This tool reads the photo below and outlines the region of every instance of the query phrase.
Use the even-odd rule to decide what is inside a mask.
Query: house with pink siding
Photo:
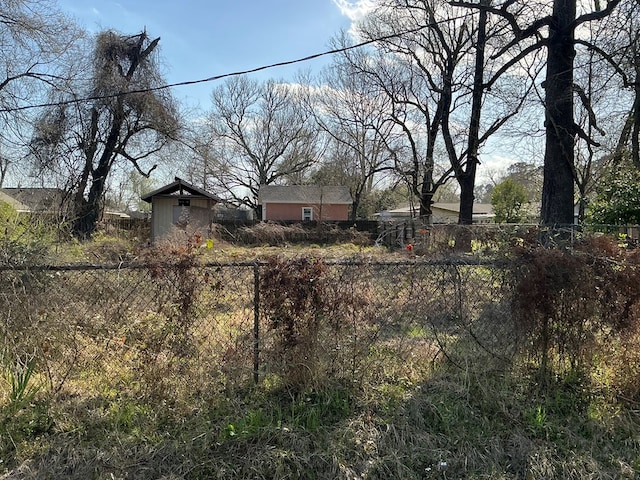
[[[348,187],[339,186],[295,185],[285,186],[263,185],[259,189],[258,204],[262,207],[262,221],[296,221],[300,222],[315,221],[347,221],[352,203],[352,198]]]

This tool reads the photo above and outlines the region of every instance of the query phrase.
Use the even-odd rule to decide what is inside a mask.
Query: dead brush
[[[281,245],[287,242],[299,242],[307,239],[309,233],[300,225],[293,225],[287,226],[269,222],[263,222],[250,227],[243,227],[238,230],[238,240],[242,243],[249,245]]]
[[[519,250],[514,273],[515,279],[514,300],[516,329],[520,334],[522,352],[537,365],[539,378],[545,386],[553,374],[572,377],[577,375],[588,380],[594,370],[602,368],[602,359],[607,358],[609,362],[620,363],[622,358],[629,358],[636,345],[631,339],[636,338],[640,316],[640,270],[633,257],[610,243],[599,238],[597,241],[585,241],[573,251],[541,248]],[[629,385],[630,381],[618,378],[622,385]],[[613,344],[618,346],[614,355]]]
[[[277,342],[275,350],[283,365],[285,381],[292,385],[304,385],[316,374],[317,358],[319,351],[319,334],[324,318],[323,314],[328,304],[326,266],[321,259],[304,257],[289,259],[271,256],[260,279],[260,294],[262,310],[267,317],[271,328],[276,332]]]
[[[140,259],[153,283],[155,309],[149,315],[149,328],[137,331],[136,343],[141,347],[138,354],[142,372],[147,372],[150,378],[149,386],[164,382],[158,376],[159,370],[169,377],[180,373],[182,366],[199,351],[193,333],[193,327],[202,313],[199,306],[205,289],[210,296],[221,288],[221,283],[207,270],[202,270],[202,254],[211,244],[197,231],[176,229],[150,249],[141,254]]]

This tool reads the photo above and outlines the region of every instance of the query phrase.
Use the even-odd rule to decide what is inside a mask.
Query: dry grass
[[[96,399],[86,402],[68,399],[49,409],[57,421],[51,431],[21,447],[16,466],[2,478],[25,479],[66,478],[225,478],[234,479],[307,478],[327,479],[450,478],[489,479],[637,478],[639,415],[628,412],[603,422],[575,415],[558,417],[551,414],[539,425],[525,414],[533,406],[507,384],[479,385],[462,375],[442,372],[414,384],[390,383],[365,392],[356,390],[305,391],[298,394],[261,388],[239,398],[222,400],[215,404],[173,413],[170,408],[154,408],[130,398]]]
[[[640,414],[635,365],[640,345],[638,334],[609,338],[589,377],[557,375],[543,390],[537,383],[536,367],[515,330],[509,293],[512,279],[505,270],[471,266],[403,264],[393,267],[377,264],[375,254],[354,245],[328,248],[324,258],[348,258],[351,262],[328,267],[322,293],[330,300],[314,313],[313,362],[304,363],[304,351],[297,352],[299,368],[313,368],[313,375],[291,383],[290,372],[278,364],[278,334],[267,322],[261,325],[260,381],[253,385],[253,267],[200,268],[198,263],[230,258],[245,261],[273,253],[272,246],[243,251],[230,245],[201,248],[196,242],[170,267],[99,272],[62,272],[30,277],[4,275],[1,301],[13,308],[4,310],[2,320],[24,336],[3,336],[4,377],[0,381],[0,479],[205,479],[262,479],[285,478],[326,479],[633,479],[640,474]],[[14,402],[9,394],[10,353],[20,349],[41,354],[34,382],[42,387],[28,402]],[[284,272],[303,251],[291,245],[277,263]],[[320,254],[321,248],[308,248],[303,254]],[[193,298],[186,304],[181,296],[186,290]],[[185,311],[189,329],[181,330]]]

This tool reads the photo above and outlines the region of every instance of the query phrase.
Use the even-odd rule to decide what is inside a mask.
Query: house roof
[[[344,186],[293,185],[287,186],[261,185],[259,191],[258,202],[261,206],[267,203],[297,203],[320,204],[346,204],[350,205],[353,201],[348,187]]]
[[[388,210],[384,212],[379,212],[373,215],[380,215],[384,213],[387,215],[396,216],[409,216],[417,213],[418,207],[404,206],[399,208]],[[459,214],[459,203],[444,203],[436,202],[431,206],[434,211],[438,210],[448,212],[452,214]],[[490,204],[474,203],[473,208],[473,214],[476,215],[488,216],[493,215],[493,206]]]
[[[16,199],[8,195],[0,190],[0,201],[8,204],[12,206],[16,210],[20,212],[25,212],[29,211],[29,207],[16,200]]]
[[[473,208],[473,214],[480,215],[488,215],[493,214],[493,206],[489,203],[474,203]],[[444,203],[436,202],[432,205],[434,209],[446,210],[456,214],[460,212],[460,207],[459,203]]]
[[[176,195],[183,196],[187,195],[198,196],[209,198],[218,202],[223,201],[220,197],[195,186],[176,176],[174,182],[141,196],[141,199],[146,202],[151,203],[152,197],[159,196]]]
[[[1,188],[0,192],[13,199],[12,205],[19,211],[40,212],[56,211],[60,209],[64,202],[65,198],[65,193],[62,189],[54,188]]]

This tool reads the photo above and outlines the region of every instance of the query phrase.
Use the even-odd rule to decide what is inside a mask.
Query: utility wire
[[[113,98],[126,95],[164,90],[176,87],[192,85],[211,82],[230,77],[249,74],[273,68],[305,62],[318,58],[343,52],[363,47],[378,42],[400,37],[404,35],[415,33],[438,24],[460,19],[468,15],[466,15],[455,18],[442,20],[434,22],[401,32],[387,35],[368,40],[352,45],[334,49],[292,60],[274,63],[246,70],[222,74],[202,79],[166,84],[155,87],[150,87],[105,95],[90,96],[60,101],[0,109],[0,113],[4,113],[20,111],[37,108],[60,106],[95,100]]]

